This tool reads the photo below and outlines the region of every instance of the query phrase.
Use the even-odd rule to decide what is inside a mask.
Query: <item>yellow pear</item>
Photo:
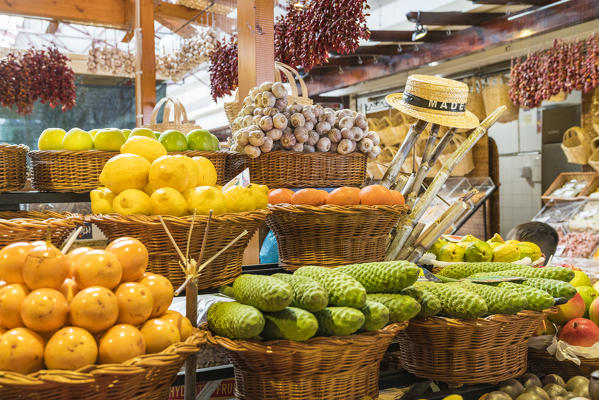
[[[227,212],[226,200],[224,194],[219,190],[210,186],[198,186],[190,191],[187,201],[188,208],[191,214],[195,211],[198,215],[208,215],[211,209],[215,215]]]
[[[187,213],[187,204],[185,199],[181,193],[174,189],[169,187],[161,188],[154,191],[150,197],[151,211],[152,215],[161,215],[182,216]]]
[[[99,178],[100,183],[110,189],[113,193],[118,194],[127,189],[142,189],[148,184],[148,176],[151,165],[147,159],[135,154],[124,153],[113,157],[108,160],[104,166]]]
[[[150,197],[143,191],[136,189],[126,189],[115,197],[113,204],[113,208],[115,212],[124,215],[141,214],[146,215],[150,215],[151,211]]]
[[[217,173],[216,169],[213,164],[210,160],[201,156],[197,156],[192,158],[198,167],[199,173],[197,184],[197,186],[215,186],[217,181]]]
[[[149,183],[152,188],[172,187],[181,193],[196,183],[191,181],[189,174],[189,164],[184,160],[185,156],[179,155],[167,155],[165,156],[161,156],[152,163],[149,173]]]
[[[180,156],[185,165],[189,178],[189,183],[186,189],[181,191],[182,192],[189,189],[193,189],[194,187],[199,186],[197,183],[199,174],[199,170],[197,165],[192,158],[185,156]]]
[[[249,211],[254,210],[254,200],[251,189],[249,187],[237,186],[233,186],[226,190],[224,194],[226,201],[226,205],[229,212],[238,212]]]
[[[146,158],[149,162],[153,162],[155,159],[168,154],[165,148],[158,140],[143,136],[131,136],[120,148],[120,153],[129,153],[138,155]]]
[[[251,190],[254,202],[254,209],[266,209],[268,205],[268,191],[269,189],[267,185],[250,184],[249,188]]]
[[[92,212],[95,214],[108,214],[113,212],[113,208],[112,206],[115,194],[110,191],[107,187],[100,187],[95,189],[90,192],[91,206]]]

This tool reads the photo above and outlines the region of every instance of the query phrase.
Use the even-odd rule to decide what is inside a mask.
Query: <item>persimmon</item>
[[[25,242],[16,242],[18,243],[13,243],[6,246],[0,250],[0,279],[8,283],[24,283],[22,272],[24,262],[28,252],[34,247],[31,243]]]
[[[122,237],[111,242],[106,248],[106,250],[116,255],[122,267],[122,275],[121,282],[133,282],[139,279],[144,273],[147,267],[149,258],[147,249],[144,244],[135,238],[127,237]]]
[[[328,195],[327,191],[317,189],[309,188],[305,188],[307,189],[302,189],[294,193],[291,199],[291,204],[302,205],[309,205],[316,206],[325,205]]]
[[[329,193],[327,197],[326,204],[343,205],[356,205],[360,203],[360,189],[356,188],[348,187],[341,187],[336,189]]]
[[[291,203],[294,193],[291,189],[281,188],[279,189],[273,189],[269,191],[268,196],[268,200],[269,204],[274,204]]]
[[[394,190],[390,190],[393,200],[393,204],[397,205],[401,205],[405,204],[405,199],[401,192]]]
[[[393,205],[393,197],[389,190],[385,187],[381,185],[371,185],[365,187],[361,189],[360,194],[360,204],[367,205]]]

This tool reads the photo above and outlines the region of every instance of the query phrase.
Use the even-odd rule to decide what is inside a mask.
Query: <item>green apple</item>
[[[147,128],[134,128],[129,135],[129,137],[134,136],[144,136],[149,137],[156,140],[156,136],[152,130]]]
[[[94,141],[94,147],[96,150],[111,151],[119,151],[121,146],[125,143],[126,140],[125,137],[120,130],[116,129],[107,129],[101,130],[96,134]]]
[[[124,135],[126,139],[129,137],[132,130],[130,129],[121,129],[122,134]]]
[[[185,136],[182,132],[175,130],[167,130],[162,133],[158,141],[166,148],[167,152],[178,151],[184,151],[188,149],[188,144]]]
[[[575,288],[580,295],[581,295],[585,304],[585,311],[584,318],[589,318],[589,308],[591,304],[599,294],[593,287],[587,286],[579,286]]]
[[[162,132],[156,131],[154,131],[155,136],[156,134],[156,139],[159,140],[159,139],[162,134]]]
[[[90,133],[79,128],[71,128],[64,137],[62,144],[63,149],[68,150],[90,150],[94,148],[94,144],[92,135]]]
[[[574,271],[574,277],[570,282],[570,284],[576,287],[581,286],[591,286],[592,284],[590,279],[583,271],[577,270],[579,271]]]
[[[63,139],[66,134],[65,130],[58,128],[46,128],[41,134],[38,140],[38,146],[39,150],[63,150],[62,143]]]
[[[197,129],[189,132],[186,136],[189,147],[190,150],[209,151],[214,151],[218,150],[218,139],[207,130],[203,129]],[[216,147],[215,144],[215,138],[216,140]]]

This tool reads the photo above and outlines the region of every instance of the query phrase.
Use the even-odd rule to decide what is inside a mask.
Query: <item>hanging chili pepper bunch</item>
[[[15,108],[18,113],[23,115],[30,114],[33,110],[35,101],[39,101],[45,104],[49,104],[52,108],[61,105],[62,112],[71,109],[75,104],[76,98],[75,75],[73,71],[67,64],[68,58],[55,48],[50,48],[46,50],[35,50],[31,49],[24,52],[8,54],[4,59],[0,60],[0,104],[5,107]]]
[[[216,42],[214,49],[210,56],[210,64],[209,68],[211,88],[211,95],[214,100],[225,96],[231,94],[238,84],[238,55],[237,36],[233,35],[229,40],[223,39]]]
[[[514,104],[527,108],[533,108],[539,106],[543,100],[547,100],[551,97],[561,92],[570,93],[574,90],[582,90],[588,92],[599,86],[599,35],[594,34],[586,40],[569,43],[556,39],[550,49],[529,54],[525,59],[512,59],[512,66],[510,76],[510,97]]]

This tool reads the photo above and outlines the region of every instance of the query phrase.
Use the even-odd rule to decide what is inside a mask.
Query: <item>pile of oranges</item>
[[[309,188],[300,190],[296,192],[286,188],[270,190],[268,196],[269,200],[269,204],[284,204],[307,205],[318,206],[326,204],[341,205],[401,205],[405,204],[405,200],[403,196],[400,192],[394,190],[390,190],[381,185],[370,185],[361,189],[353,187],[341,187],[336,189],[329,193],[323,190]]]
[[[173,300],[173,286],[164,276],[145,272],[148,262],[148,251],[141,242],[133,238],[123,237],[113,241],[103,250],[82,247],[65,254],[51,244],[42,241],[13,243],[0,250],[0,278],[3,282],[0,288],[0,369],[27,374],[43,368],[73,370],[92,364],[121,363],[139,355],[159,352],[171,345],[186,339],[192,332],[191,322],[177,312],[167,310]]]

